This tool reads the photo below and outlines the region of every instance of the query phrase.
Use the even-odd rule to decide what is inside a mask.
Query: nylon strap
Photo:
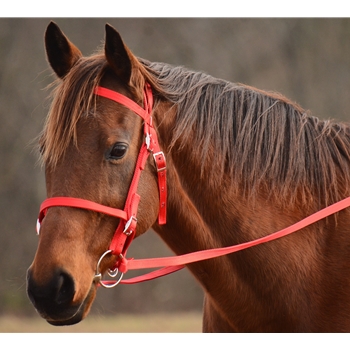
[[[96,88],[94,92],[95,94],[109,99],[119,103],[125,106],[137,114],[143,119],[147,122],[149,122],[150,114],[150,112],[146,106],[145,105],[145,109],[140,106],[132,100],[127,97],[126,96],[112,90],[100,86],[96,87]]]
[[[127,220],[127,214],[125,211],[118,209],[106,206],[87,200],[77,198],[67,197],[52,197],[54,198],[49,198],[43,201],[41,205],[38,219],[40,223],[46,214],[47,210],[51,207],[58,206],[74,207],[75,208],[85,209],[98,212],[125,220]]]
[[[191,263],[205,260],[226,255],[281,238],[304,228],[314,223],[349,207],[350,205],[350,197],[346,198],[327,207],[313,214],[290,226],[281,230],[264,237],[249,242],[227,247],[200,251],[178,256],[159,258],[141,259],[137,260],[131,259],[124,259],[123,264],[120,268],[120,271],[124,273],[130,270],[165,267],[147,274],[127,280],[122,280],[120,283],[126,284],[137,283],[160,277],[176,271]]]

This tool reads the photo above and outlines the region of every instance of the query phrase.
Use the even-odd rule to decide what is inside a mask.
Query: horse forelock
[[[98,83],[101,77],[101,70],[104,64],[103,56],[97,56],[93,58],[81,58],[66,76],[62,79],[58,78],[48,87],[52,89],[50,94],[51,104],[40,139],[40,144],[42,157],[42,161],[47,164],[54,166],[62,156],[71,142],[76,142],[76,127],[79,120],[84,116],[88,114],[93,105],[93,92],[94,88]]]
[[[51,103],[42,134],[40,136],[39,145],[41,149],[41,158],[43,163],[55,166],[59,160],[64,154],[68,146],[72,142],[77,143],[77,124],[80,119],[85,117],[94,115],[96,106],[96,95],[93,93],[95,88],[99,85],[104,74],[108,74],[107,64],[104,53],[100,52],[88,57],[84,57],[80,59],[66,76],[62,79],[58,78],[48,87],[52,89],[50,95]],[[137,98],[137,100],[142,101],[145,82],[143,75],[139,73],[139,69],[134,69],[131,79],[129,89]],[[132,56],[133,65],[137,68],[138,61]]]
[[[145,61],[144,63],[149,72],[156,77],[157,87],[165,97],[177,106],[177,113],[171,146],[184,147],[189,144],[192,151],[188,155],[202,164],[202,176],[208,181],[214,180],[218,184],[218,178],[230,179],[237,192],[243,192],[250,196],[257,196],[263,191],[275,200],[288,204],[299,203],[312,206],[324,206],[341,199],[349,192],[350,176],[349,168],[350,162],[350,127],[346,124],[320,120],[280,94],[267,92],[240,84],[236,84],[212,77],[201,72],[193,72],[181,67],[175,67],[160,63],[150,63]]]

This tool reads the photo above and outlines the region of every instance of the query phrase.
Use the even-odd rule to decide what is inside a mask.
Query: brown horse
[[[162,225],[157,221],[160,205],[160,194],[155,163],[151,157],[147,158],[137,188],[140,200],[137,212],[137,237],[152,227],[177,255],[206,249],[230,246],[262,237],[288,226],[326,206],[350,195],[350,127],[344,124],[321,121],[280,95],[217,79],[202,73],[136,58],[124,44],[119,34],[107,24],[104,51],[85,58],[53,22],[49,24],[45,36],[46,50],[49,63],[58,77],[51,107],[40,141],[42,159],[45,166],[48,198],[61,197],[75,197],[120,210],[124,209],[140,150],[143,146],[143,130],[147,122],[131,109],[108,98],[96,94],[97,86],[119,93],[145,108],[145,86],[150,86],[153,98],[152,121],[167,162],[167,204],[166,224]],[[284,238],[229,255],[193,263],[186,266],[205,290],[203,332],[321,332],[350,331],[350,210],[346,209]],[[52,325],[66,325],[79,322],[88,314],[97,290],[96,266],[101,256],[107,251],[116,228],[125,218],[108,215],[97,211],[58,205],[45,210],[41,225],[38,250],[28,273],[28,294],[38,312]],[[100,268],[102,273],[114,266],[120,257],[108,253],[102,260]]]

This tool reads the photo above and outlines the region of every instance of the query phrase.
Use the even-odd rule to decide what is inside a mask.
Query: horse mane
[[[313,198],[323,206],[342,199],[349,192],[350,138],[350,128],[347,124],[320,120],[279,94],[263,91],[240,84],[232,83],[212,77],[202,72],[196,72],[162,63],[152,63],[132,56],[134,69],[131,88],[136,96],[142,96],[142,91],[145,81],[149,81],[155,91],[156,104],[165,99],[173,103],[177,111],[171,146],[184,147],[187,143],[195,144],[190,155],[194,159],[200,160],[203,165],[201,175],[210,181],[218,176],[223,179],[230,178],[238,190],[253,196],[264,190],[276,199],[288,197],[290,203],[297,201],[310,204]],[[93,91],[108,68],[104,56],[101,52],[92,56],[81,58],[63,80],[57,80],[53,85],[52,102],[41,138],[42,158],[45,163],[56,164],[72,140],[76,141],[76,127],[79,119],[93,114],[95,99]],[[212,173],[204,173],[207,163],[211,163]],[[209,157],[212,151],[216,157]]]
[[[150,74],[156,78],[157,89],[176,106],[178,111],[172,138],[172,145],[179,147],[189,143],[193,145],[190,156],[201,161],[206,172],[201,174],[209,181],[213,179],[217,180],[220,175],[230,178],[237,191],[255,197],[263,192],[275,200],[285,205],[298,203],[310,207],[317,206],[317,208],[328,205],[344,198],[349,191],[350,139],[350,128],[347,124],[320,120],[280,94],[262,91],[242,84],[236,84],[212,77],[202,72],[194,72],[182,67],[174,67],[167,64],[142,61]],[[212,173],[208,172],[208,161]]]

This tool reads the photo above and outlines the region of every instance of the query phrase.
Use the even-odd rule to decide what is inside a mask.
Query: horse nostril
[[[51,277],[49,280],[40,281],[41,273],[34,274],[33,269],[28,269],[27,280],[27,293],[29,298],[40,315],[46,319],[50,323],[56,325],[73,324],[79,322],[82,318],[84,310],[80,312],[80,308],[83,302],[73,301],[76,293],[76,288],[73,276],[63,270],[63,269],[53,269]]]
[[[70,302],[73,299],[75,291],[74,282],[72,278],[68,273],[62,272],[58,275],[58,277],[56,283],[56,289],[55,287],[56,293],[54,299],[57,304],[62,304]]]
[[[56,271],[49,282],[42,285],[37,283],[37,281],[33,278],[33,274],[31,270],[28,270],[27,283],[27,292],[30,299],[32,301],[36,308],[43,310],[51,309],[60,306],[63,304],[69,304],[73,299],[75,292],[75,287],[73,278],[69,274],[62,270]]]

